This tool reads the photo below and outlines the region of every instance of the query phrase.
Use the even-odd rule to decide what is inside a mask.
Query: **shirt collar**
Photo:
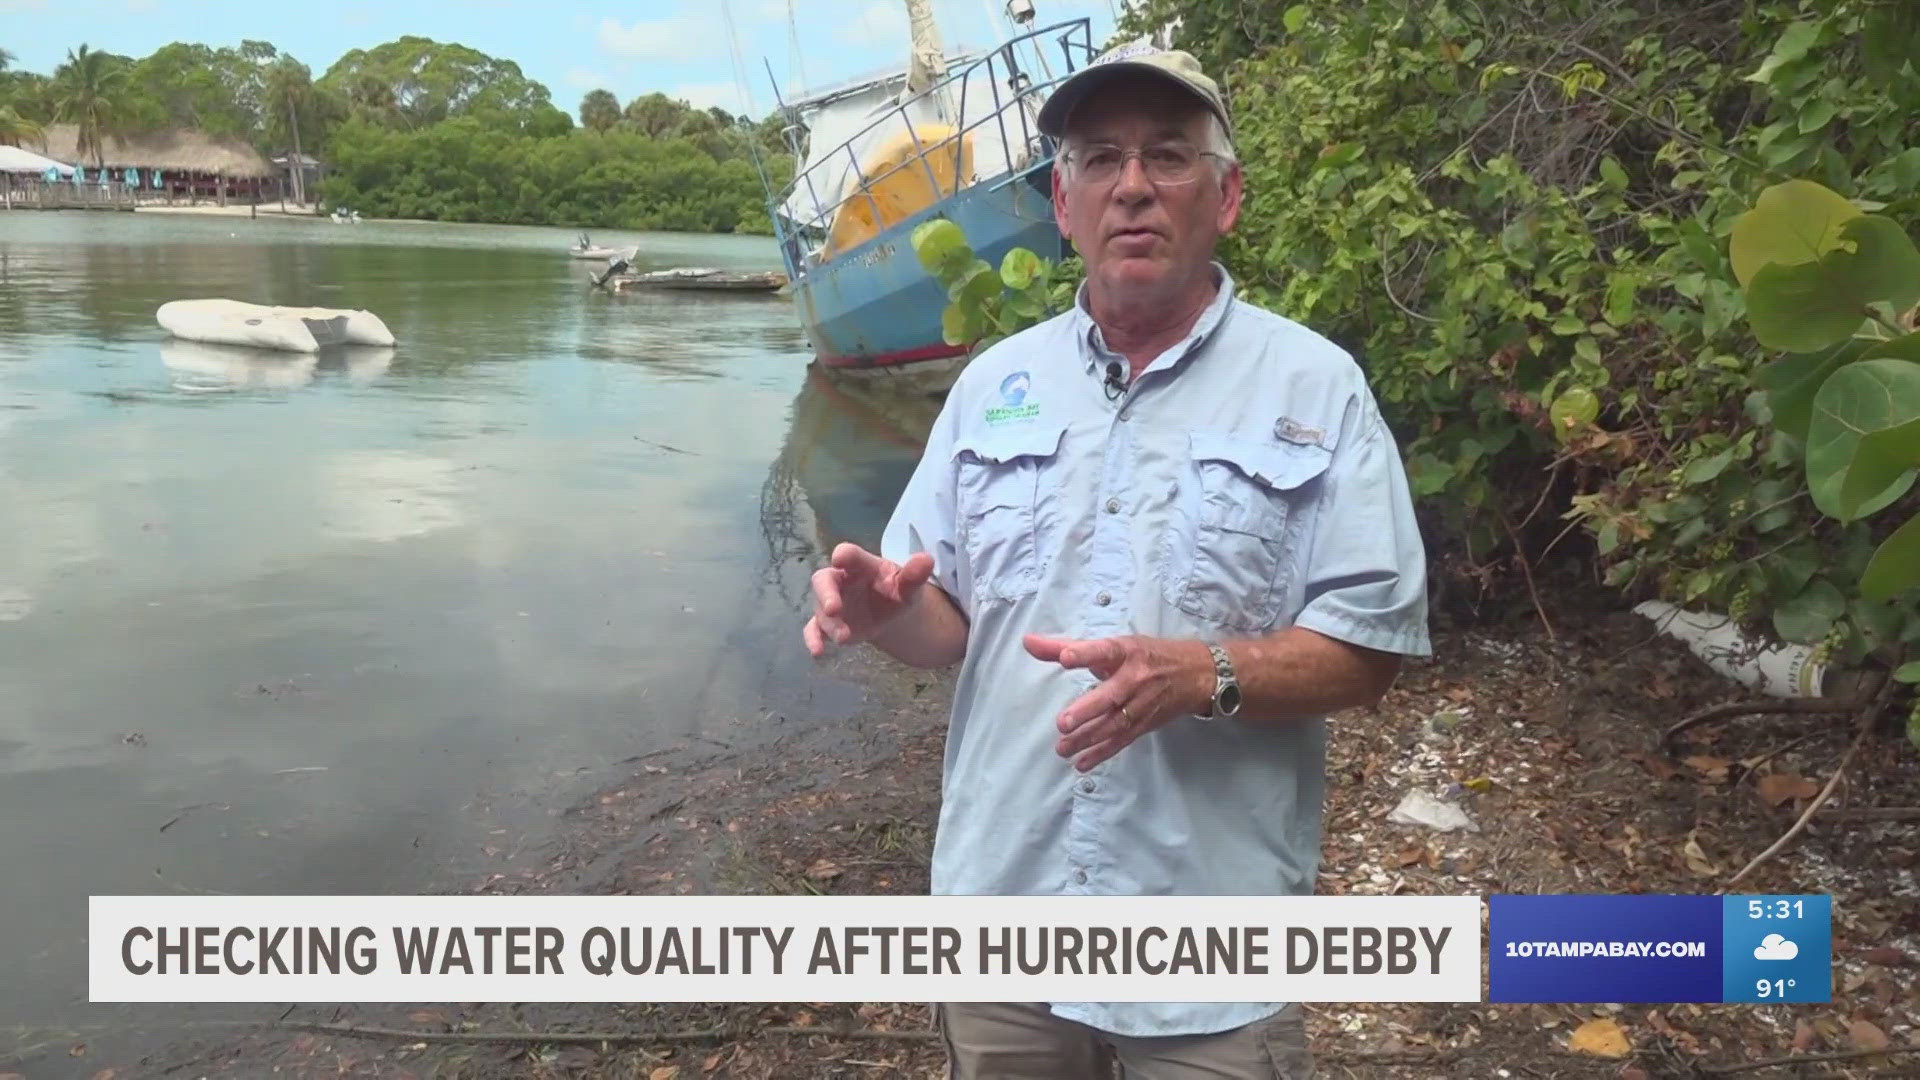
[[[1204,346],[1218,331],[1232,305],[1235,287],[1231,276],[1220,262],[1211,262],[1217,285],[1216,294],[1183,341],[1167,351],[1175,361]],[[1075,340],[1080,343],[1085,367],[1091,373],[1102,361],[1118,356],[1107,347],[1101,330],[1089,312],[1087,301],[1087,283],[1083,279],[1076,292],[1072,313]]]

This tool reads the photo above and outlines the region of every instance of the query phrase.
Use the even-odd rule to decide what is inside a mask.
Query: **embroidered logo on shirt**
[[[1276,422],[1274,429],[1275,437],[1285,441],[1305,445],[1324,446],[1325,434],[1324,430],[1318,427],[1303,424],[1289,417],[1281,417]]]
[[[1021,419],[1030,419],[1038,415],[1040,406],[1025,399],[1031,387],[1031,379],[1029,373],[1023,370],[1009,375],[1000,383],[999,392],[1005,405],[999,406],[989,406],[985,411],[985,421],[989,424],[998,424]]]

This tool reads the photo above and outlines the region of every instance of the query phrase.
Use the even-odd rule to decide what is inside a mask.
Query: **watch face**
[[[1241,692],[1238,684],[1228,684],[1220,689],[1217,695],[1218,705],[1218,710],[1222,715],[1231,716],[1238,712],[1241,702]]]

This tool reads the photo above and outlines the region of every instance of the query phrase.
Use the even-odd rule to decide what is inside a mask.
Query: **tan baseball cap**
[[[1060,83],[1045,102],[1038,115],[1038,126],[1043,133],[1055,139],[1060,138],[1071,113],[1089,94],[1118,77],[1137,74],[1147,74],[1170,82],[1198,97],[1220,120],[1230,139],[1232,135],[1232,123],[1216,82],[1203,73],[1197,60],[1185,51],[1160,49],[1143,38],[1116,47],[1101,55]]]

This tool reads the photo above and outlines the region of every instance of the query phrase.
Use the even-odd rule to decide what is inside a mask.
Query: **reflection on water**
[[[505,867],[485,847],[536,847],[559,783],[594,783],[610,763],[699,730],[731,740],[772,711],[792,721],[829,721],[857,704],[850,691],[807,661],[796,636],[810,570],[835,541],[875,543],[938,409],[937,396],[886,393],[813,375],[789,304],[758,298],[593,291],[560,230],[70,214],[0,214],[0,822],[0,1073],[89,1076],[112,1064],[105,1035],[80,1062],[59,1053],[10,1061],[14,1024],[119,1025],[153,1018],[154,1010],[88,1005],[83,967],[84,896],[103,892],[372,893],[466,888]],[[399,347],[281,354],[171,340],[152,319],[161,302],[200,296],[375,310],[399,337]],[[772,243],[758,238],[637,236],[646,266],[777,267]]]
[[[854,542],[875,551],[896,503],[912,474],[943,402],[942,383],[927,385],[874,376],[832,376],[814,366],[795,398],[787,441],[764,486],[762,496],[762,527],[772,562],[818,563],[840,542]]]
[[[250,387],[271,388],[289,388],[303,386],[312,380],[318,363],[316,355],[264,350],[255,350],[170,339],[160,345],[160,356],[163,364],[174,374],[173,388],[185,391],[242,389]]]
[[[462,524],[462,498],[466,493],[457,461],[419,453],[367,450],[342,453],[331,458],[316,478],[329,535],[340,539],[387,542],[413,537]]]
[[[96,1022],[129,1014],[85,1004],[79,898],[102,891],[375,892],[464,885],[489,868],[476,838],[499,827],[521,838],[556,778],[582,775],[715,717],[754,716],[772,688],[785,688],[787,716],[832,715],[846,696],[792,650],[777,649],[793,618],[742,583],[761,565],[752,495],[776,455],[805,358],[785,305],[703,305],[696,317],[674,302],[589,296],[560,231],[371,226],[49,214],[0,216],[0,821],[0,1031],[16,1023]],[[158,304],[184,295],[372,308],[397,331],[399,349],[268,355],[168,340],[152,320]],[[769,244],[755,239],[656,237],[647,242],[672,260],[756,270],[778,262]],[[711,376],[689,383],[646,361],[655,355]],[[34,1060],[25,1072],[58,1076],[70,1063]]]
[[[186,392],[236,390],[255,388],[286,389],[309,385],[321,371],[338,371],[350,382],[360,386],[379,378],[392,366],[396,348],[367,346],[330,348],[316,355],[197,342],[168,338],[159,345],[160,362],[173,374],[172,388]]]

